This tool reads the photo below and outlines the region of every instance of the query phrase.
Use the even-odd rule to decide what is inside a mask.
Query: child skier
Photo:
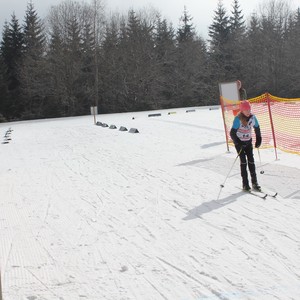
[[[247,169],[247,161],[251,177],[252,188],[260,191],[261,189],[257,181],[254,158],[253,156],[252,135],[252,128],[254,128],[256,136],[256,140],[255,147],[258,148],[260,147],[262,141],[259,123],[255,115],[251,114],[251,106],[249,101],[245,100],[240,102],[240,113],[234,118],[232,129],[231,127],[230,135],[234,143],[240,159],[241,176],[242,178],[243,190],[250,191],[251,189],[249,185]]]

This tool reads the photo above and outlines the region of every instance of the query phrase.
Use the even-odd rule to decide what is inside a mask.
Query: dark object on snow
[[[114,125],[110,125],[109,129],[116,129],[118,128]]]
[[[102,125],[100,126],[105,127],[109,127],[106,123],[102,123]]]
[[[9,144],[9,140],[10,141],[12,140],[11,135],[11,134],[13,130],[10,128],[6,131],[6,132],[3,138],[3,140],[2,144]]]
[[[168,115],[172,115],[177,113],[176,112],[168,112]]]
[[[134,118],[136,117],[132,117],[132,120],[136,119]]]
[[[194,109],[190,109],[192,110],[186,110],[186,113],[193,112],[197,111]]]
[[[96,124],[98,126],[102,126],[103,124],[103,123],[98,121]]]
[[[7,122],[6,118],[1,114],[0,115],[0,123],[5,122]]]
[[[138,129],[134,128],[130,128],[129,133],[139,133]]]
[[[121,126],[119,130],[120,131],[128,131],[126,127],[122,126]]]
[[[126,266],[122,266],[120,272],[124,272],[128,271],[128,267]]]
[[[157,113],[153,114],[148,114],[148,117],[154,117],[161,116],[161,113]]]

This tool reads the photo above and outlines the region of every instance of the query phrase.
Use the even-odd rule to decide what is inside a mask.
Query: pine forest
[[[271,0],[265,3],[258,12],[245,16],[238,0],[233,0],[230,11],[226,10],[222,1],[219,1],[208,29],[208,40],[198,35],[193,22],[197,17],[197,12],[192,17],[187,8],[183,8],[180,25],[176,28],[155,9],[136,11],[132,9],[125,14],[115,13],[108,14],[102,0],[93,0],[89,3],[66,0],[50,8],[45,19],[40,18],[33,2],[28,3],[23,19],[19,20],[13,12],[3,27],[0,48],[0,121],[9,121],[72,116],[90,114],[90,106],[98,106],[99,113],[111,113],[182,107],[212,105],[219,103],[219,82],[241,80],[250,98],[267,92],[280,97],[291,98],[300,98],[300,8],[293,10],[285,0]]]

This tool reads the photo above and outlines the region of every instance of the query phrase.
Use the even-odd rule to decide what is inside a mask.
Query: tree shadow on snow
[[[176,165],[178,167],[184,166],[188,166],[195,165],[208,162],[209,161],[211,161],[223,156],[224,153],[221,153],[210,157],[194,160],[186,162]]]
[[[240,196],[245,195],[245,193],[241,191],[241,192],[236,193],[229,196],[223,199],[209,201],[209,202],[202,203],[202,204],[188,211],[187,216],[182,219],[187,221],[195,219],[200,218],[205,214],[209,213],[212,211],[219,209],[236,201]]]
[[[224,144],[226,143],[223,141],[221,142],[216,142],[208,144],[205,144],[200,147],[203,149],[205,149],[217,146]]]
[[[194,160],[187,162],[177,165],[178,166],[187,166],[194,165],[209,161],[214,159],[213,157],[211,158],[202,159]]]

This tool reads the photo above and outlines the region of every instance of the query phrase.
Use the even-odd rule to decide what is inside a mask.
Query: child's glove
[[[262,140],[261,136],[258,136],[256,137],[255,148],[259,148],[261,146]]]

